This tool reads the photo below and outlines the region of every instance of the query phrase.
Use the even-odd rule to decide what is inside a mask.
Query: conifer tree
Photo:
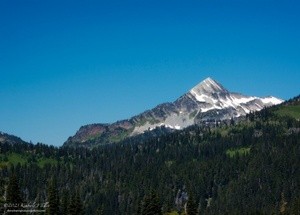
[[[63,193],[62,199],[61,202],[61,214],[64,215],[68,215],[69,199],[69,194],[67,190],[66,189]]]
[[[189,197],[188,196],[188,200],[186,206],[186,214],[189,215],[196,215],[198,214],[197,209],[197,205],[194,199],[194,197],[192,193],[191,193]]]
[[[98,215],[104,215],[104,206],[102,205],[98,207],[96,213]],[[140,215],[140,214],[139,213],[139,215]]]
[[[17,177],[15,173],[13,173],[9,179],[9,183],[7,187],[6,202],[9,203],[19,204],[22,203],[22,199],[19,185]]]
[[[8,203],[6,210],[18,210],[22,209],[21,203],[23,202],[20,190],[18,178],[14,172],[10,177],[9,179],[9,183],[7,187],[6,198],[6,203]],[[18,214],[13,212],[14,213],[9,213],[13,215],[16,214]],[[5,211],[0,211],[3,212]]]
[[[296,215],[300,215],[300,198],[296,198],[298,199],[295,199],[292,203],[290,214]]]
[[[55,215],[59,214],[59,200],[57,188],[56,183],[54,179],[53,179],[49,181],[48,188],[48,197],[49,207],[47,209],[47,214],[50,215]]]
[[[144,215],[162,215],[162,213],[160,201],[158,197],[155,193],[154,191],[151,191],[149,195],[144,197],[142,212],[141,214]]]
[[[139,201],[136,213],[136,215],[140,215],[142,213],[143,201]]]
[[[72,195],[69,207],[69,214],[72,215],[79,215],[83,214],[83,205],[81,201],[80,196],[78,191],[76,191],[75,194]]]

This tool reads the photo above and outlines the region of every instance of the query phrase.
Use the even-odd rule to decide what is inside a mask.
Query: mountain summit
[[[220,84],[211,78],[209,77],[203,81],[190,90],[190,94],[191,93],[195,95],[198,95],[211,93],[218,92],[227,92],[227,90]]]
[[[219,83],[211,78],[206,78],[206,79],[194,87],[188,92],[172,103],[163,103],[152,109],[144,112],[127,120],[118,121],[118,122],[110,124],[95,124],[82,126],[76,134],[68,139],[64,145],[80,145],[87,146],[101,144],[106,144],[120,141],[130,136],[134,136],[159,127],[164,127],[170,129],[182,129],[195,124],[200,124],[207,121],[226,120],[246,115],[248,113],[255,111],[259,111],[266,107],[279,104],[283,102],[283,100],[271,96],[262,98],[254,96],[247,96],[237,93],[230,92]]]

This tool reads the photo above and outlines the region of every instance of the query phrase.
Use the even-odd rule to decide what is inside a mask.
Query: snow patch
[[[240,105],[241,104],[245,104],[258,98],[256,97],[245,97],[237,98],[233,96],[230,96],[231,100],[235,103]]]
[[[197,101],[201,102],[205,102],[207,101],[203,98],[206,96],[202,95],[198,95],[193,89],[189,92],[196,98]]]
[[[211,97],[204,94],[199,94],[194,90],[193,89],[189,92],[196,98],[197,101],[202,102],[212,103],[216,103],[219,101]]]
[[[268,104],[271,103],[275,105],[281,104],[283,101],[283,100],[270,96],[271,97],[266,97],[261,99],[261,100],[264,104]]]
[[[250,110],[249,110],[241,105],[241,107],[245,112],[246,114],[250,113]]]
[[[217,109],[221,109],[223,108],[215,105],[212,106],[208,108],[201,108],[201,112],[203,113],[211,110]]]

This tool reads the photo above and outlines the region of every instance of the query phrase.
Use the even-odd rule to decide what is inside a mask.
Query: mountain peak
[[[193,88],[191,89],[190,93],[194,95],[210,94],[214,93],[223,92],[228,92],[222,85],[213,79],[209,77],[208,77]]]
[[[108,125],[103,126],[100,124],[82,127],[74,136],[69,138],[65,145],[71,145],[74,143],[79,143],[84,146],[88,146],[91,144],[106,144],[114,142],[119,142],[125,138],[134,136],[145,132],[154,130],[157,128],[163,127],[174,130],[182,129],[195,124],[202,124],[207,122],[205,121],[213,121],[226,120],[246,115],[248,113],[261,110],[265,107],[282,103],[283,101],[274,97],[266,97],[262,98],[254,96],[248,96],[237,93],[232,93],[226,89],[219,83],[212,78],[208,77],[190,90],[190,91],[172,103],[163,103],[152,109],[144,112],[131,118],[131,119],[119,121]]]
[[[211,82],[215,82],[215,80],[214,80],[210,77],[208,77],[201,82],[204,82],[206,81]]]

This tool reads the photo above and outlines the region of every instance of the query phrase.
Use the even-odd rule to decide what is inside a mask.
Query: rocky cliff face
[[[161,104],[154,108],[131,118],[131,119],[119,121],[112,124],[95,124],[82,126],[76,134],[68,139],[64,145],[87,145],[91,146],[101,144],[117,142],[130,136],[134,136],[156,128],[164,126],[164,127],[176,130],[182,129],[195,124],[210,120],[224,120],[246,115],[246,114],[254,111],[258,111],[266,107],[279,104],[283,102],[283,100],[271,96],[262,98],[254,96],[247,96],[237,93],[231,93],[216,81],[210,78],[207,78],[175,101],[174,102]]]

